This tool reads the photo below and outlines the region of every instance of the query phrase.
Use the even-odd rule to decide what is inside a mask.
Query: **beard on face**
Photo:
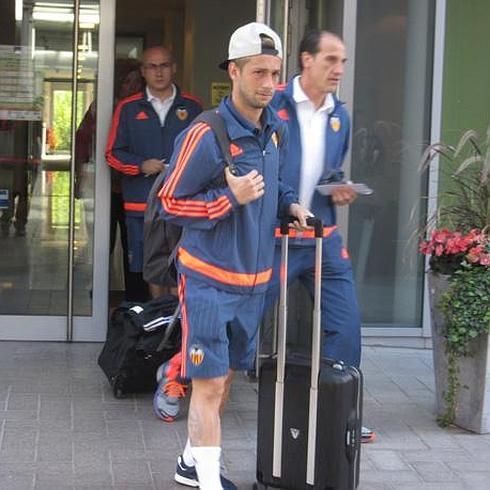
[[[255,94],[250,94],[245,91],[246,90],[240,89],[240,93],[241,97],[246,103],[246,104],[252,108],[257,109],[262,109],[266,107],[269,103],[272,97],[272,95],[270,96],[268,100],[265,101],[260,99],[260,96],[254,93]]]

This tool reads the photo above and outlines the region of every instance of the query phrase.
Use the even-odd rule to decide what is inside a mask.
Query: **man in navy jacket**
[[[178,253],[179,295],[182,312],[182,376],[191,378],[193,383],[188,419],[189,438],[183,453],[178,459],[175,478],[180,483],[190,486],[199,486],[202,490],[235,489],[235,485],[220,476],[221,433],[220,412],[225,402],[234,371],[248,369],[254,358],[258,326],[263,308],[264,295],[271,277],[274,251],[274,226],[278,214],[295,216],[304,228],[309,212],[297,204],[297,197],[292,189],[279,181],[279,160],[286,143],[282,128],[283,124],[269,105],[280,73],[282,53],[281,41],[275,32],[263,24],[251,23],[236,30],[230,40],[228,57],[224,65],[232,81],[232,93],[217,107],[231,140],[230,149],[234,166],[234,174],[227,168],[217,140],[210,127],[202,122],[194,124],[178,137],[166,180],[160,193],[163,217],[167,220],[184,228]]]
[[[299,59],[301,73],[291,79],[287,85],[278,87],[272,103],[278,114],[288,125],[289,139],[286,158],[281,169],[281,179],[298,192],[301,205],[311,210],[315,216],[322,219],[324,226],[321,307],[321,318],[324,335],[323,355],[359,367],[361,350],[360,331],[361,323],[349,255],[336,228],[336,206],[350,204],[357,198],[356,193],[347,186],[340,186],[328,197],[320,194],[315,187],[322,181],[343,183],[342,164],[348,148],[350,129],[349,116],[343,104],[337,99],[335,92],[343,73],[346,56],[345,45],[339,37],[326,31],[312,30],[305,35],[300,44]],[[299,278],[313,297],[314,277],[314,242],[312,232],[303,232],[290,241],[288,281]],[[266,308],[270,307],[279,296],[279,278],[280,248],[276,247],[274,274],[266,300]],[[373,440],[374,432],[363,428],[363,442]]]
[[[146,83],[145,90],[120,101],[116,107],[106,149],[106,158],[109,165],[122,174],[122,189],[128,234],[129,263],[131,272],[141,272],[143,265],[143,243],[144,213],[149,192],[157,175],[165,169],[170,159],[176,137],[202,110],[199,102],[196,98],[184,93],[172,82],[176,69],[171,53],[164,47],[158,46],[147,49],[143,54],[141,71]],[[150,283],[150,292],[153,297],[159,296],[162,292],[160,285]]]

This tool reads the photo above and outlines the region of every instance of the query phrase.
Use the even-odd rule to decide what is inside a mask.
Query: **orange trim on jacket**
[[[124,210],[129,211],[145,212],[147,205],[146,203],[128,202],[124,202]]]
[[[178,291],[179,301],[181,308],[181,327],[182,331],[181,348],[181,354],[182,352],[181,361],[181,377],[186,379],[187,363],[187,351],[188,331],[189,329],[187,312],[185,300],[185,294],[186,278],[185,274],[180,274],[178,287]]]
[[[115,157],[113,151],[117,135],[117,131],[120,123],[120,118],[122,109],[127,103],[138,100],[143,98],[143,93],[141,92],[123,99],[117,105],[115,110],[109,135],[105,153],[108,164],[120,172],[129,175],[136,175],[140,173],[139,165],[126,164]]]
[[[289,229],[289,238],[304,238],[306,239],[315,238],[314,230],[297,231],[296,229]],[[330,236],[337,228],[336,224],[336,226],[324,227],[323,232],[323,238]],[[276,228],[274,237],[278,238],[283,237],[281,233],[280,228]]]
[[[192,255],[184,248],[180,247],[178,253],[179,260],[182,265],[205,276],[225,284],[237,286],[253,287],[257,285],[268,283],[272,276],[272,268],[254,274],[250,273],[244,273],[229,271],[208,263]]]
[[[178,199],[173,196],[177,185],[193,152],[202,138],[211,129],[206,123],[198,123],[188,132],[182,145],[174,170],[160,192],[161,202],[166,212],[175,215],[202,218],[216,219],[228,213],[232,206],[231,202],[227,196],[221,196],[217,199],[209,202],[186,199]]]

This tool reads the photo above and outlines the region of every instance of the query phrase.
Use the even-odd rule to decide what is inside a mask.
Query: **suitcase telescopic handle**
[[[288,241],[289,235],[289,224],[295,221],[295,217],[289,216],[281,220],[281,233],[282,237],[281,250],[280,296],[279,303],[278,328],[277,367],[275,389],[274,426],[273,447],[273,469],[272,473],[274,477],[280,478],[282,473],[282,443],[284,408],[284,390],[286,355],[287,300]],[[311,371],[309,407],[307,462],[307,483],[314,486],[315,470],[316,446],[318,397],[318,377],[320,368],[321,332],[321,315],[320,311],[323,225],[322,220],[315,217],[309,217],[306,224],[315,228],[315,282],[313,322]]]
[[[311,216],[306,219],[307,225],[313,227],[315,232],[315,238],[319,238],[323,237],[323,224],[321,219]],[[298,220],[292,216],[286,216],[281,220],[280,231],[281,235],[289,235],[289,224],[293,223]]]

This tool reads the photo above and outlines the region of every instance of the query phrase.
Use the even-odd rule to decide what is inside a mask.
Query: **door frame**
[[[100,13],[96,102],[97,106],[96,135],[95,195],[94,233],[92,316],[73,316],[73,341],[104,341],[106,337],[108,318],[109,266],[110,221],[111,193],[110,170],[105,160],[105,146],[111,123],[113,110],[113,91],[116,0],[100,0],[99,13]]]
[[[93,258],[92,275],[93,280],[92,299],[92,316],[75,316],[71,318],[67,315],[57,316],[35,315],[0,315],[0,340],[59,341],[104,341],[106,337],[108,312],[110,213],[110,171],[105,162],[105,144],[111,122],[112,114],[115,30],[115,17],[116,7],[115,0],[101,0],[99,8],[100,17],[99,32],[97,88],[96,158],[95,173],[95,200]],[[72,50],[76,54],[76,45]],[[72,185],[71,193],[75,192]]]

